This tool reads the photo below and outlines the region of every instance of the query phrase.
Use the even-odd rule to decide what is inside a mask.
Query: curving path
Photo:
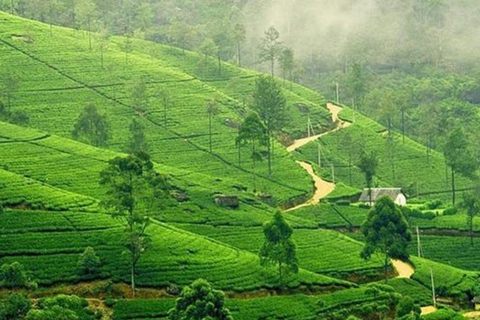
[[[293,144],[286,148],[288,152],[292,152],[301,147],[309,143],[318,139],[323,136],[335,131],[345,128],[351,125],[351,123],[340,120],[338,115],[343,109],[343,108],[328,102],[327,106],[328,110],[332,113],[332,122],[337,123],[336,127],[332,130],[316,135],[304,138],[299,139],[294,141]]]
[[[397,278],[410,278],[413,274],[415,271],[413,267],[409,264],[400,260],[392,259],[391,260],[393,266],[397,272],[398,274]]]
[[[289,209],[286,212],[295,210],[304,207],[316,204],[322,199],[329,195],[335,189],[335,184],[322,179],[317,175],[315,173],[311,165],[308,162],[296,161],[305,170],[306,170],[313,180],[315,185],[315,191],[313,197],[304,203]],[[337,126],[332,130],[316,135],[296,140],[287,149],[288,152],[292,152],[305,145],[322,137],[323,136],[335,131],[345,128],[351,125],[353,123],[342,121],[338,115],[342,110],[343,108],[332,103],[328,103],[327,106],[332,115],[332,120]],[[412,265],[401,260],[391,259],[391,262],[398,274],[397,278],[411,278],[415,271]],[[437,307],[432,306],[421,307],[421,315],[425,315],[437,311]],[[477,315],[478,314],[473,314],[470,316]]]
[[[289,209],[286,211],[292,211],[298,209],[302,207],[313,205],[319,203],[319,201],[329,195],[335,188],[335,184],[331,182],[326,181],[322,179],[317,175],[315,173],[312,167],[309,163],[305,162],[297,161],[300,166],[309,173],[313,180],[315,185],[315,190],[314,194],[312,198],[306,202],[295,207]],[[332,121],[337,124],[334,129],[324,133],[300,139],[294,141],[294,143],[287,148],[287,152],[292,152],[301,147],[311,142],[316,140],[325,135],[330,133],[347,127],[352,124],[348,122],[341,121],[338,115],[343,108],[328,102],[327,107],[332,115]]]

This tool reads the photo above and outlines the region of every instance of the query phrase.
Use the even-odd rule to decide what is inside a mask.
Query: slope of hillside
[[[305,146],[298,151],[297,158],[310,161],[318,164],[318,153],[320,148],[322,156],[320,174],[325,178],[331,180],[333,167],[336,182],[341,183],[361,189],[365,184],[365,178],[357,166],[359,156],[363,150],[374,151],[378,156],[379,164],[375,178],[375,184],[384,187],[400,187],[410,196],[414,196],[449,199],[451,187],[450,169],[446,168],[444,156],[435,150],[428,153],[425,147],[406,137],[404,142],[401,135],[397,133],[389,134],[386,128],[378,123],[355,112],[346,106],[339,116],[346,120],[353,121],[353,125],[320,138],[320,145],[312,143]],[[456,188],[460,190],[472,187],[474,181],[457,174],[456,181]]]
[[[124,46],[126,39],[114,37],[108,41],[108,47],[95,36],[93,48],[89,50],[87,38],[79,31],[54,27],[52,35],[47,25],[22,19],[0,12],[0,51],[3,73],[12,73],[19,77],[20,87],[14,94],[12,110],[25,110],[30,116],[31,126],[69,138],[76,119],[86,104],[95,104],[101,111],[106,113],[112,128],[112,139],[107,147],[122,152],[127,144],[129,135],[128,126],[133,118],[139,119],[146,127],[146,134],[155,162],[223,178],[237,177],[249,190],[253,190],[252,179],[252,163],[248,149],[242,147],[240,164],[235,141],[238,125],[249,110],[248,102],[257,74],[222,63],[222,74],[216,74],[212,60],[208,59],[207,67],[212,76],[204,81],[199,77],[198,68],[203,70],[204,58],[196,54],[144,41],[129,39],[129,49],[125,51]],[[256,192],[272,195],[277,203],[283,203],[311,192],[310,180],[307,174],[294,163],[280,144],[276,143],[273,176],[268,178],[266,163],[260,164],[257,169],[259,176]],[[290,109],[291,121],[285,130],[294,136],[306,131],[307,118],[324,127],[328,125],[329,116],[321,96],[295,84],[284,88]],[[219,112],[212,117],[212,154],[209,150],[209,123],[205,103],[211,99],[216,99]],[[146,83],[146,90],[142,104],[132,98],[133,87],[140,82]],[[287,185],[283,181],[293,181]],[[103,52],[98,48],[101,43]]]

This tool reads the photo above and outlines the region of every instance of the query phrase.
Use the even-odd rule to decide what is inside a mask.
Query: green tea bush
[[[458,213],[458,210],[456,206],[451,206],[447,207],[443,212],[444,217],[445,216],[449,216],[454,215]]]

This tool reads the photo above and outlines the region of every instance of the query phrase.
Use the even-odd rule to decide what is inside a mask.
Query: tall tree
[[[293,72],[295,65],[294,56],[294,52],[292,48],[288,47],[287,47],[282,50],[280,57],[280,64],[282,71],[284,81],[285,80],[293,81]]]
[[[4,97],[7,101],[7,107],[10,109],[12,105],[12,101],[14,100],[15,95],[19,88],[21,84],[19,77],[15,74],[11,72],[7,72],[6,74],[3,74],[1,78],[2,78],[0,90],[0,95]]]
[[[291,238],[293,230],[289,224],[285,220],[281,212],[280,211],[276,211],[271,221],[266,222],[263,226],[263,230],[265,238],[264,242],[259,252],[260,261],[263,266],[270,264],[277,264],[279,273],[279,282],[282,286],[284,280],[283,278],[284,274],[289,272],[298,273],[298,260],[296,254],[296,246],[294,242]]]
[[[373,151],[369,152],[363,152],[361,156],[360,155],[360,160],[358,166],[360,170],[364,173],[369,195],[369,202],[372,206],[371,190],[373,183],[373,178],[375,174],[378,167],[378,158],[377,154]]]
[[[366,86],[367,86],[365,77],[365,73],[362,65],[358,63],[354,63],[351,69],[346,78],[346,86],[349,93],[352,99],[352,105],[353,109],[361,107],[361,102],[366,92]]]
[[[461,128],[455,128],[448,136],[444,148],[444,153],[446,164],[451,168],[451,179],[452,201],[454,206],[456,201],[455,177],[457,173],[462,174],[467,177],[471,177],[475,175],[475,171],[478,167],[478,162],[474,157],[467,138]]]
[[[209,123],[209,150],[211,154],[212,152],[212,119],[217,113],[218,115],[219,109],[217,104],[217,100],[213,98],[214,99],[209,99],[206,103],[206,110],[208,115]]]
[[[473,191],[469,192],[463,194],[463,200],[460,207],[464,209],[467,215],[467,225],[469,229],[470,235],[470,245],[473,246],[473,220],[475,216],[479,215],[480,211],[480,188],[478,185]]]
[[[236,23],[233,30],[233,38],[235,42],[236,46],[237,64],[240,67],[242,67],[242,44],[245,42],[246,38],[246,30],[244,25],[240,23]]]
[[[262,159],[261,153],[259,149],[263,146],[267,145],[268,136],[267,133],[267,129],[259,117],[256,113],[252,113],[247,116],[244,120],[240,127],[238,135],[236,139],[236,145],[239,146],[246,144],[250,144],[251,148],[251,156],[253,163],[253,187],[256,191],[256,162]]]
[[[110,127],[105,114],[101,115],[98,111],[96,106],[92,104],[88,104],[78,118],[74,126],[74,130],[72,132],[72,137],[77,140],[84,142],[89,143],[95,146],[101,146],[105,145],[110,138]]]
[[[271,74],[272,78],[274,76],[275,62],[280,56],[282,52],[283,48],[282,42],[279,40],[280,36],[279,32],[272,26],[267,30],[266,30],[262,39],[260,50],[260,59],[263,61],[268,61],[270,64]]]
[[[280,87],[277,83],[274,78],[264,76],[260,76],[256,81],[255,86],[255,90],[253,94],[253,108],[258,114],[264,123],[267,130],[268,141],[267,142],[268,168],[269,177],[272,172],[273,145],[272,140],[274,134],[282,129],[288,120],[286,100]]]
[[[126,247],[130,255],[130,262],[132,295],[135,296],[135,282],[136,266],[141,256],[148,247],[150,241],[146,231],[149,224],[152,213],[160,207],[160,201],[164,198],[167,187],[166,178],[155,171],[152,163],[148,154],[144,153],[132,154],[125,157],[117,157],[109,161],[108,165],[100,174],[100,184],[106,188],[105,199],[100,203],[112,217],[118,218],[125,223],[125,231],[127,238]]]
[[[214,40],[211,38],[205,38],[200,45],[198,49],[198,50],[203,56],[203,69],[202,67],[203,73],[202,71],[204,80],[206,78],[208,57],[217,54],[219,48],[216,44]]]
[[[225,306],[225,295],[222,291],[213,289],[207,281],[203,279],[197,279],[189,286],[185,286],[182,291],[179,298],[176,300],[175,307],[169,310],[168,315],[168,320],[234,320],[229,311]]]
[[[148,145],[146,140],[145,131],[145,125],[136,119],[133,119],[129,127],[130,133],[131,134],[128,148],[127,152],[134,154],[138,154],[143,152],[148,154]]]
[[[92,28],[92,23],[95,18],[97,11],[97,6],[93,0],[85,0],[77,2],[76,6],[76,13],[81,24],[82,28],[86,29],[87,31],[89,46],[89,50],[92,50],[92,34],[91,36]]]
[[[139,78],[134,81],[134,82],[130,84],[130,92],[131,102],[134,109],[140,112],[144,112],[147,110],[149,102],[149,98],[147,90],[147,85],[143,78]]]
[[[104,69],[104,55],[108,48],[110,37],[110,35],[107,29],[103,29],[99,31],[98,36],[98,47],[100,51],[101,64],[101,68]]]
[[[378,200],[368,214],[367,219],[361,226],[361,231],[364,236],[365,241],[365,245],[361,253],[361,257],[368,261],[375,252],[381,252],[384,256],[384,272],[385,280],[387,280],[387,275],[389,258],[407,260],[409,256],[407,248],[412,236],[405,218],[401,210],[387,195]]]

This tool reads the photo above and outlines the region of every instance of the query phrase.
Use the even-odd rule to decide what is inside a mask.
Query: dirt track
[[[413,267],[409,264],[400,260],[398,260],[392,259],[391,261],[398,274],[397,278],[410,278],[413,274],[415,271]]]
[[[300,166],[307,171],[312,178],[314,182],[315,187],[315,191],[313,197],[306,202],[286,211],[291,211],[303,207],[316,204],[323,198],[329,195],[335,188],[335,184],[331,182],[326,181],[322,179],[317,175],[315,173],[311,165],[305,162],[297,161]],[[328,103],[327,106],[332,115],[332,122],[336,123],[336,127],[334,129],[324,133],[296,140],[295,140],[293,144],[287,148],[287,152],[292,152],[301,147],[311,142],[316,140],[325,135],[330,133],[347,127],[352,124],[348,122],[344,122],[340,120],[338,115],[342,108],[331,103]]]
[[[286,148],[288,152],[292,152],[301,147],[307,144],[320,138],[325,135],[330,133],[347,127],[352,123],[348,122],[341,121],[338,114],[344,109],[331,103],[328,103],[327,106],[332,115],[332,123],[336,123],[336,127],[332,130],[316,135],[295,140],[293,144]]]

